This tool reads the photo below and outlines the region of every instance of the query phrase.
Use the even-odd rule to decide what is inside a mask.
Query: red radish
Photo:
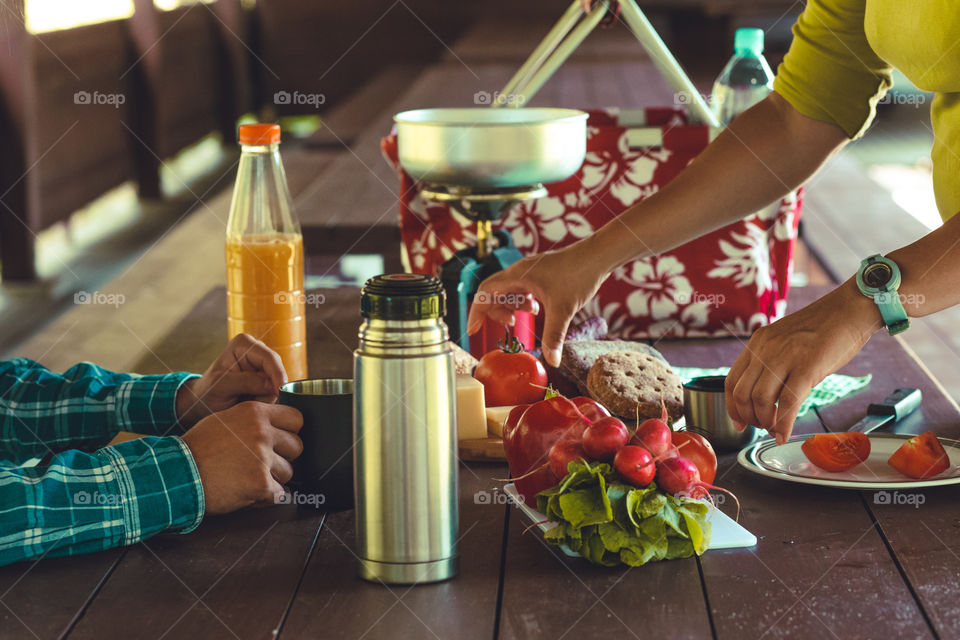
[[[705,482],[701,480],[697,466],[689,459],[679,456],[666,459],[659,463],[656,475],[656,481],[660,489],[667,493],[677,496],[684,496],[693,498],[708,497],[710,490],[718,490],[732,496],[737,505],[737,520],[739,516],[740,507],[739,501],[733,493],[727,490]]]
[[[652,418],[640,424],[630,441],[630,444],[644,447],[656,458],[660,458],[666,454],[672,445],[672,431],[666,422],[668,415],[664,402],[661,398],[662,412],[660,419]]]
[[[611,460],[617,452],[625,446],[629,438],[629,432],[622,421],[612,416],[606,416],[595,421],[584,430],[582,438],[582,446],[587,455],[598,460]]]
[[[571,398],[571,400],[586,418],[588,423],[611,415],[607,409],[602,405],[590,398],[582,396]]]
[[[671,445],[667,449],[664,453],[654,458],[654,462],[659,465],[662,461],[671,458],[679,457],[681,453],[678,447]]]
[[[627,482],[639,488],[645,487],[652,482],[656,474],[656,466],[650,453],[642,447],[629,445],[619,450],[614,459],[614,467],[618,474]]]
[[[572,439],[567,439],[556,442],[551,448],[548,455],[548,463],[552,473],[561,481],[568,475],[568,465],[570,461],[585,460],[589,459],[580,442]]]
[[[676,456],[661,461],[657,470],[656,478],[658,485],[664,492],[674,495],[680,494],[688,495],[701,483],[698,469],[691,461],[681,456]]]

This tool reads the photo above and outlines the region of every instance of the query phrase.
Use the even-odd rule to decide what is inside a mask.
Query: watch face
[[[865,285],[872,288],[883,288],[891,279],[893,274],[891,268],[886,264],[882,262],[874,262],[866,267],[862,274],[862,279]]]

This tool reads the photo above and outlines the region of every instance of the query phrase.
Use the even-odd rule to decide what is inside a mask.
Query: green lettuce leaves
[[[700,501],[670,496],[658,491],[654,482],[643,489],[620,482],[608,463],[569,462],[567,476],[560,484],[537,494],[538,510],[558,525],[544,533],[544,537],[550,544],[563,545],[595,564],[606,566],[626,565],[639,566],[648,562],[701,555],[709,546],[712,526],[707,521],[708,505]]]

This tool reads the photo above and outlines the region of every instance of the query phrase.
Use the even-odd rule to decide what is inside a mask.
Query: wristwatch
[[[901,274],[898,265],[892,260],[879,254],[875,254],[862,261],[856,277],[856,283],[861,293],[865,296],[873,299],[879,308],[883,320],[890,334],[894,335],[905,331],[909,326],[909,319],[897,292],[901,283]]]

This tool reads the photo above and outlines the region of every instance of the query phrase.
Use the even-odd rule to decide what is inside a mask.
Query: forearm
[[[204,511],[204,495],[199,475],[191,453],[181,439],[148,437],[104,448],[92,453],[70,450],[54,456],[50,463],[42,467],[26,467],[0,462],[0,565],[37,557],[71,555],[132,544],[163,531],[189,532],[198,525]]]
[[[723,132],[679,175],[657,193],[628,209],[589,238],[584,240],[585,255],[594,256],[596,268],[607,272],[632,259],[666,251],[763,208],[802,184],[848,139],[838,126],[806,118],[775,93],[765,100],[740,116]]]
[[[958,278],[960,274],[960,215],[955,215],[940,227],[911,244],[887,254],[900,268],[902,281],[899,291],[902,303],[909,316],[918,317],[928,315],[960,303],[960,286]]]
[[[18,461],[69,448],[94,449],[105,444],[120,430],[162,435],[177,424],[175,401],[178,388],[190,374],[172,374],[161,376],[140,376],[112,372],[88,363],[81,363],[62,374],[52,372],[32,361],[20,359],[0,363],[0,457]]]

